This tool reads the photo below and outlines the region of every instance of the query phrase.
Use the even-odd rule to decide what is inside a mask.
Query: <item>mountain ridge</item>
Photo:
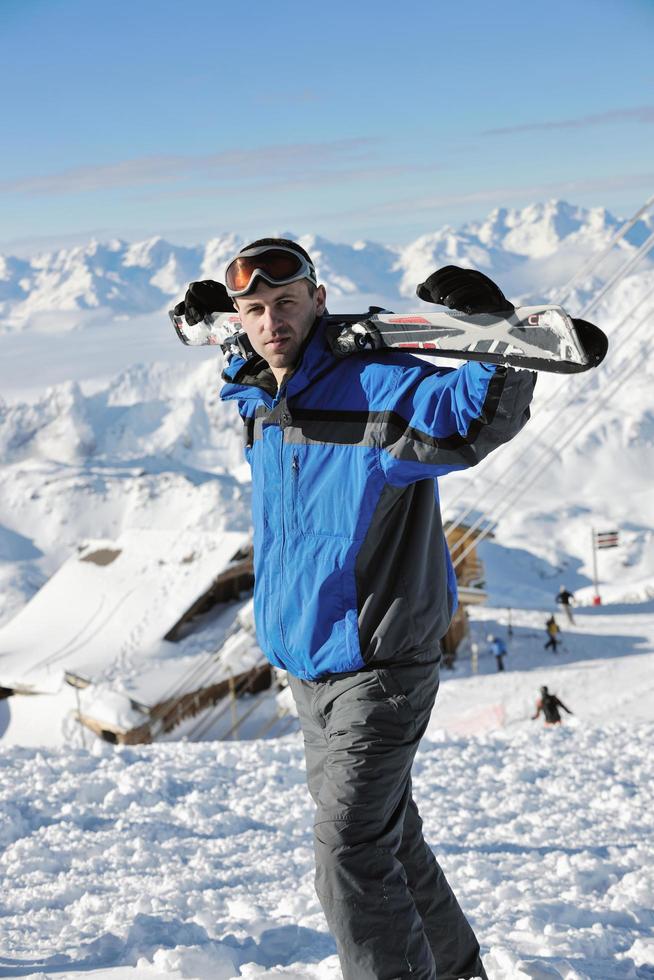
[[[503,288],[522,302],[545,300],[562,280],[561,270],[578,268],[590,255],[604,248],[623,221],[602,207],[587,209],[559,200],[552,200],[518,209],[496,208],[480,221],[471,221],[455,229],[448,224],[401,247],[365,240],[350,244],[334,242],[317,234],[299,235],[298,240],[310,251],[332,302],[345,307],[370,300],[401,308],[414,303],[415,284],[440,265],[453,264],[474,267],[501,279]],[[225,263],[246,241],[235,232],[226,232],[195,246],[177,245],[157,235],[136,242],[114,239],[39,253],[29,259],[0,254],[0,329],[24,329],[39,325],[39,317],[54,313],[77,314],[63,318],[62,330],[86,324],[90,314],[121,317],[157,312],[182,295],[187,283],[196,279],[221,278]],[[602,267],[608,276],[620,256],[639,247],[654,228],[654,216],[639,220],[616,248],[616,256]]]

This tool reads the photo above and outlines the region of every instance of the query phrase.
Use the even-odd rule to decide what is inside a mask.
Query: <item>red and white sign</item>
[[[615,530],[605,532],[595,531],[594,533],[595,545],[597,549],[605,549],[619,546],[619,531]]]

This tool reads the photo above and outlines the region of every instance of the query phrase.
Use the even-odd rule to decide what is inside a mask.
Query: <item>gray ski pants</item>
[[[316,866],[316,891],[337,944],[344,980],[456,980],[478,976],[486,980],[476,939],[442,871],[422,835],[422,823],[411,793],[411,765],[429,718],[438,687],[438,663],[406,664],[337,675],[311,682],[288,676],[304,735],[309,790],[316,804],[314,835]]]

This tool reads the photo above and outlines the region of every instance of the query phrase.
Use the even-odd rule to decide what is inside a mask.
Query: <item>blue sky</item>
[[[3,151],[0,157],[0,251],[20,252],[97,237],[138,238],[160,233],[177,242],[198,242],[226,230],[252,236],[286,229],[350,242],[364,237],[399,244],[448,223],[456,225],[499,206],[519,206],[554,196],[627,214],[654,191],[654,4],[651,0],[464,0],[444,2],[333,0],[329,4],[233,0],[0,0],[0,45]]]

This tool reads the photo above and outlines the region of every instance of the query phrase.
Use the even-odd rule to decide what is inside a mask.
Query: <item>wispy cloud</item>
[[[268,171],[255,181],[232,183],[228,186],[209,186],[203,183],[193,187],[155,192],[141,196],[141,200],[170,200],[182,198],[224,198],[242,192],[250,193],[255,190],[259,194],[279,193],[286,191],[297,191],[303,188],[326,187],[332,185],[341,185],[399,178],[405,179],[409,174],[428,173],[437,173],[441,168],[428,164],[367,165],[344,167],[341,160],[338,165],[327,168],[311,170],[289,170],[276,176]]]
[[[546,131],[570,129],[581,129],[596,126],[634,121],[644,124],[654,124],[654,106],[650,105],[637,107],[621,109],[569,119],[519,124],[515,125],[484,130],[482,135],[506,135],[525,132]]]
[[[227,182],[252,178],[288,177],[290,172],[302,174],[329,164],[365,164],[370,162],[377,140],[370,138],[351,138],[318,143],[303,143],[265,146],[244,150],[235,149],[204,156],[160,155],[121,161],[109,165],[77,167],[53,174],[0,181],[0,193],[34,196],[50,196],[133,187],[202,178]]]
[[[387,211],[401,210],[409,205],[416,207],[433,208],[474,203],[498,203],[505,204],[517,198],[539,199],[552,196],[558,197],[583,192],[614,190],[634,186],[651,185],[654,181],[654,173],[644,175],[622,176],[613,176],[604,178],[562,181],[554,183],[539,183],[528,185],[511,185],[495,188],[483,188],[462,194],[448,194],[395,201],[381,207]]]
[[[524,202],[554,197],[558,198],[591,193],[602,193],[627,189],[651,189],[654,185],[654,172],[629,175],[613,175],[591,179],[565,181],[527,185],[511,185],[495,188],[485,188],[465,193],[446,193],[439,195],[396,199],[392,201],[380,202],[374,206],[375,218],[390,216],[397,213],[405,217],[416,212],[424,216],[425,212],[474,204],[509,206],[516,206],[517,202]],[[369,219],[373,205],[362,209],[350,209],[346,211],[315,213],[310,216],[313,221],[328,219]]]

